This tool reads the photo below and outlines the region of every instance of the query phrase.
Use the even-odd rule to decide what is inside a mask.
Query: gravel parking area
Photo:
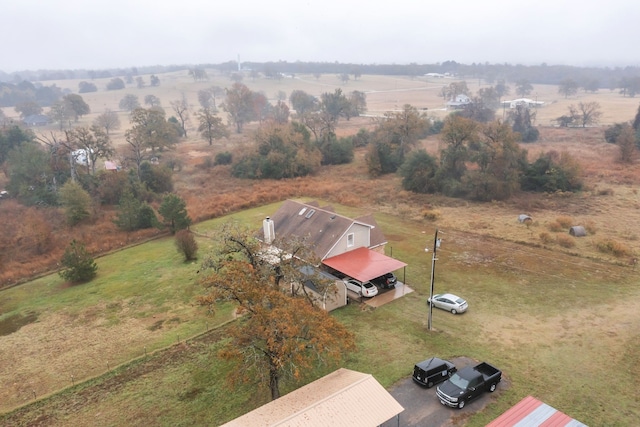
[[[506,386],[506,382],[504,378],[498,385],[496,392],[492,393],[487,393],[468,404],[461,410],[447,407],[441,404],[436,395],[436,386],[429,388],[424,387],[414,382],[410,374],[407,378],[403,379],[389,389],[389,393],[405,408],[398,417],[384,423],[381,427],[452,427],[463,426],[466,419],[469,415],[482,410],[488,404],[499,395]],[[479,363],[479,362],[467,357],[459,357],[451,360],[458,369]]]

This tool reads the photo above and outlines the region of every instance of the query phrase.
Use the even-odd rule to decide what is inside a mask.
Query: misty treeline
[[[570,79],[575,80],[582,87],[615,90],[620,88],[623,95],[636,95],[640,90],[629,90],[629,86],[640,86],[640,67],[631,66],[623,67],[580,67],[564,65],[550,65],[545,63],[537,65],[475,63],[464,64],[453,61],[430,64],[360,64],[329,62],[289,62],[285,61],[267,62],[244,62],[228,61],[222,63],[135,67],[97,70],[51,70],[23,71],[7,73],[0,70],[0,85],[2,92],[25,81],[29,82],[44,82],[49,80],[114,78],[121,77],[129,80],[140,75],[165,73],[183,70],[199,70],[210,69],[225,73],[235,73],[239,68],[259,72],[266,76],[305,74],[319,75],[323,74],[352,75],[356,77],[366,74],[381,75],[398,75],[418,77],[430,73],[448,74],[465,79],[478,79],[490,85],[501,79],[514,84],[518,80],[526,79],[533,84],[550,84],[559,85],[563,80]],[[0,96],[0,106],[11,106],[14,104],[6,104]]]

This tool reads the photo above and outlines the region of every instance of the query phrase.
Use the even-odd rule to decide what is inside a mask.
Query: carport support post
[[[438,229],[436,228],[435,232],[433,249],[431,269],[430,288],[429,306],[428,319],[428,330],[431,331],[432,329],[432,324],[433,302],[434,287],[435,267],[436,255],[437,249],[439,245],[438,236]],[[428,251],[427,247],[424,251]]]

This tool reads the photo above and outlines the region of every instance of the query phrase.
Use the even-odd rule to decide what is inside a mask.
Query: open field
[[[640,416],[640,408],[632,392],[640,358],[640,291],[637,270],[629,261],[640,253],[639,165],[623,166],[615,163],[616,147],[603,142],[601,129],[554,129],[545,126],[574,102],[596,100],[603,106],[603,124],[627,120],[634,117],[638,102],[607,91],[561,100],[555,87],[536,86],[537,98],[558,101],[537,111],[542,140],[525,146],[533,159],[539,152],[567,150],[579,159],[585,175],[586,191],[572,195],[521,195],[505,202],[479,203],[403,192],[395,175],[370,180],[363,165],[364,151],[357,151],[354,164],[326,168],[316,176],[284,181],[247,182],[230,178],[226,168],[202,169],[202,159],[247,142],[250,130],[211,147],[197,137],[192,121],[189,138],[180,144],[175,154],[183,161],[183,170],[176,177],[176,192],[185,199],[191,216],[201,220],[233,213],[233,218],[255,226],[285,198],[321,199],[346,215],[373,213],[388,239],[387,253],[408,263],[404,278],[416,292],[374,311],[350,305],[334,314],[357,333],[358,351],[350,356],[345,367],[372,373],[385,387],[408,375],[414,362],[434,353],[443,357],[465,356],[492,361],[504,370],[511,386],[483,412],[455,425],[482,426],[529,393],[588,425],[632,426]],[[2,420],[7,425],[217,425],[266,402],[267,394],[248,385],[230,394],[222,378],[230,368],[216,359],[217,331],[184,343],[184,339],[232,318],[230,306],[210,318],[192,303],[199,290],[196,281],[197,264],[182,264],[170,238],[165,238],[98,259],[99,277],[89,284],[66,289],[56,274],[0,293],[0,323],[12,317],[23,327],[0,338],[0,382],[9,385],[0,392],[0,412],[10,410],[56,390],[77,384],[62,394],[24,408]],[[375,115],[409,103],[438,116],[443,103],[437,94],[443,82],[395,77],[365,76],[343,87],[343,91],[366,90],[370,114]],[[196,110],[198,88],[231,85],[227,77],[212,75],[210,82],[194,83],[185,72],[160,75],[162,87],[96,93],[92,99],[82,94],[94,112],[82,121],[88,123],[106,107],[114,109],[126,93],[159,95],[166,108],[184,92]],[[426,332],[426,306],[430,261],[423,250],[432,240],[435,227],[439,228],[443,242],[437,266],[436,289],[456,291],[470,301],[471,311],[460,317],[436,310],[433,333]],[[317,94],[339,87],[337,76],[299,76],[295,79],[245,81],[252,90],[263,90],[271,99],[278,90],[302,89]],[[559,219],[577,225],[591,224],[593,231],[569,248],[559,245],[568,230],[551,231]],[[627,247],[629,255],[618,257],[597,250],[601,240],[612,240]],[[341,134],[349,134],[372,124],[372,118],[357,118],[343,124]],[[193,229],[208,235],[224,218],[198,223]],[[440,146],[437,135],[422,142],[429,151],[436,152]],[[520,213],[532,214],[534,222],[528,227],[515,220]],[[121,113],[122,129],[115,133],[116,143],[122,144],[127,114]],[[60,81],[57,85],[77,90],[77,82]],[[145,354],[149,355],[119,369],[113,367]],[[201,254],[207,251],[207,239],[200,240]],[[548,233],[553,239],[542,242],[540,233]],[[80,380],[97,376],[89,383],[77,385]],[[170,345],[168,352],[151,352]]]
[[[337,75],[326,74],[317,79],[311,75],[300,74],[292,78],[285,78],[278,80],[262,78],[252,79],[246,76],[243,81],[251,90],[263,93],[274,104],[280,91],[289,96],[293,90],[302,90],[315,96],[340,88],[345,93],[356,90],[365,92],[367,101],[367,116],[376,117],[383,116],[385,112],[401,109],[406,103],[424,110],[432,118],[443,118],[450,112],[445,110],[445,101],[440,94],[442,87],[460,79],[437,79],[422,77],[365,75],[344,85]],[[128,126],[128,113],[119,110],[119,102],[127,94],[136,95],[144,108],[144,96],[154,95],[160,99],[168,117],[173,115],[169,102],[186,98],[193,113],[200,108],[197,97],[198,91],[212,87],[229,88],[233,83],[228,76],[215,70],[208,70],[209,80],[196,82],[188,74],[187,70],[159,74],[160,86],[138,88],[131,84],[123,90],[105,91],[110,78],[94,79],[98,92],[80,94],[91,107],[91,113],[80,119],[79,125],[88,125],[107,109],[118,112],[123,127],[112,134],[115,144],[124,144],[124,132]],[[638,99],[623,97],[616,91],[603,89],[595,93],[580,93],[567,99],[558,93],[556,85],[533,85],[534,88],[529,97],[546,103],[537,110],[536,124],[540,126],[553,126],[556,118],[567,113],[570,105],[580,102],[599,102],[603,115],[600,122],[602,126],[633,119],[638,108]],[[47,85],[54,84],[63,89],[77,93],[79,80],[43,81]],[[471,78],[464,80],[473,95],[480,89],[491,86],[484,82]],[[352,123],[348,122],[342,124],[342,132],[355,133],[364,121],[358,120]],[[197,122],[192,116],[188,125],[189,141],[200,141],[196,134]],[[3,108],[9,118],[20,119],[12,108]],[[56,131],[57,125],[44,128],[37,128],[37,132]],[[496,117],[503,119],[509,109],[497,111]],[[505,99],[518,98],[512,84],[511,92]],[[149,75],[142,75],[145,82],[149,85]],[[237,140],[238,136],[233,135],[231,141]],[[225,100],[217,99],[218,105]]]

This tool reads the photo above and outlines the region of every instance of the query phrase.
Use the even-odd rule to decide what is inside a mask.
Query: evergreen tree
[[[172,234],[175,234],[178,230],[187,229],[191,223],[191,220],[187,213],[185,200],[174,194],[169,194],[164,197],[161,205],[158,210],[164,220],[164,224],[169,228]]]
[[[127,231],[131,231],[153,227],[156,223],[157,219],[153,210],[148,204],[138,200],[130,189],[128,189],[123,194],[120,200],[117,214],[114,223],[122,230]]]
[[[73,240],[65,251],[61,263],[64,269],[59,272],[59,275],[64,279],[74,283],[80,283],[89,281],[97,275],[97,265],[82,243],[75,240]]]

